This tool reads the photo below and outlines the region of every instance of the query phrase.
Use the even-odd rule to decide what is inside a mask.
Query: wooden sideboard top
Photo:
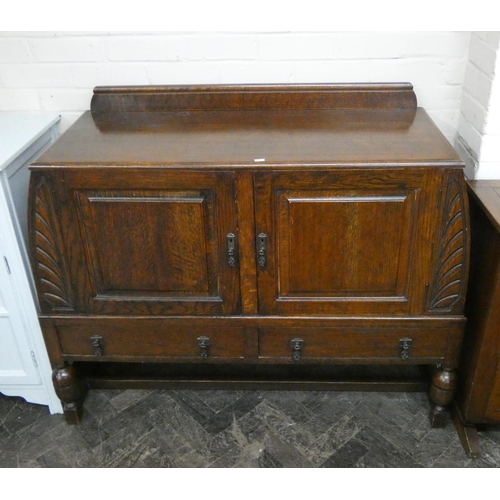
[[[237,166],[348,165],[415,166],[434,164],[462,167],[463,162],[423,109],[417,108],[412,86],[408,84],[288,86],[136,87],[95,88],[91,111],[84,114],[33,167],[84,165],[155,166]]]
[[[469,192],[474,198],[487,216],[497,231],[500,232],[500,180],[468,180],[467,183],[469,187]]]

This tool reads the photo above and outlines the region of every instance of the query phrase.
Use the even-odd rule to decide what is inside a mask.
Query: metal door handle
[[[198,337],[197,342],[197,343],[200,348],[200,356],[205,359],[208,357],[208,349],[210,345],[210,341],[209,337],[205,336]]]
[[[399,344],[400,356],[403,359],[407,359],[410,357],[411,349],[413,341],[411,338],[403,338],[399,340]]]
[[[90,343],[94,350],[94,354],[95,356],[99,356],[103,355],[103,337],[101,336],[96,335],[91,337],[90,338]]]
[[[258,264],[260,268],[265,268],[267,259],[267,237],[264,233],[260,233],[257,237],[257,246],[258,260]]]
[[[304,345],[304,340],[300,338],[295,338],[291,340],[292,356],[293,360],[296,361],[300,361],[302,355],[301,351]]]
[[[229,266],[233,267],[235,266],[236,258],[235,252],[236,244],[236,238],[235,234],[231,233],[228,233],[226,237],[227,251],[227,261],[229,265]]]

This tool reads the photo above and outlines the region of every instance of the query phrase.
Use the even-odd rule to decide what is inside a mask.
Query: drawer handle
[[[265,268],[266,264],[267,255],[267,238],[266,234],[262,233],[260,233],[257,237],[257,246],[258,260],[258,264],[260,268]]]
[[[200,356],[205,359],[208,357],[208,348],[210,344],[210,340],[208,336],[202,336],[197,338],[197,343],[201,350],[200,352]]]
[[[235,234],[231,233],[228,233],[226,237],[227,251],[227,261],[229,266],[234,267],[236,262],[235,250],[236,244],[236,238]]]
[[[292,353],[292,357],[294,361],[300,361],[301,359],[301,351],[304,345],[304,340],[299,338],[296,338],[291,340]]]
[[[101,336],[96,336],[98,335],[90,337],[90,343],[91,345],[94,349],[94,354],[95,356],[99,356],[103,355],[103,337]]]
[[[407,359],[409,358],[413,340],[410,338],[404,338],[399,340],[400,356],[403,359]]]

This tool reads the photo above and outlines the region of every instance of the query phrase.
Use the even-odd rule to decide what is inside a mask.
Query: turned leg
[[[445,426],[449,415],[449,406],[453,400],[456,384],[456,370],[440,366],[433,375],[429,392],[429,396],[431,403],[430,422],[432,428],[441,428]]]
[[[465,422],[455,403],[452,413],[454,424],[463,447],[468,458],[478,458],[480,454],[479,447],[479,438],[476,426]]]
[[[86,391],[73,366],[69,365],[53,369],[52,378],[56,394],[63,404],[63,410],[67,424],[80,424],[83,413],[83,403],[86,393]]]

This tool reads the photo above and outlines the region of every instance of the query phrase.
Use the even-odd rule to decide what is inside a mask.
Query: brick
[[[492,88],[493,82],[492,77],[484,74],[485,73],[480,73],[478,81],[478,85],[477,92],[475,97],[487,110],[491,105]]]
[[[463,92],[461,86],[440,85],[426,86],[418,86],[417,93],[418,105],[425,108],[427,110],[452,110],[459,111]]]
[[[407,47],[409,40],[408,33],[400,32],[359,32],[355,33],[349,32],[339,32],[333,36],[333,47],[332,58],[337,59],[361,60],[374,59],[397,59],[402,58],[407,51]]]
[[[472,33],[471,31],[471,36],[479,39],[485,41],[488,32],[484,31],[473,31]]]
[[[17,110],[21,111],[30,110],[40,110],[37,89],[14,89],[0,88],[0,110],[9,111],[13,111]]]
[[[476,31],[472,32],[472,36],[482,41],[490,47],[494,49],[498,48],[500,40],[500,32],[496,31]]]
[[[457,128],[458,132],[464,140],[468,147],[474,151],[478,157],[481,145],[482,136],[480,133],[466,118],[461,112],[459,115]]]
[[[464,116],[470,124],[474,127],[481,133],[484,131],[486,120],[487,110],[476,100],[471,97],[467,94],[464,94],[461,103],[461,111]]]
[[[103,63],[99,64],[85,63],[80,64],[76,63],[70,65],[76,88],[92,88],[99,85],[147,85],[149,82],[144,65],[139,63]]]
[[[472,96],[475,98],[478,98],[478,93],[479,81],[482,74],[479,69],[475,66],[468,63],[466,66],[464,77],[463,86],[464,92],[468,92]]]
[[[468,147],[463,141],[463,137],[457,136],[453,144],[455,149],[461,158],[465,163],[465,170],[464,168],[465,176],[469,179],[473,179],[475,176],[475,172],[477,168],[477,161],[472,152]]]
[[[372,81],[409,82],[413,84],[417,95],[417,99],[421,102],[422,94],[417,90],[423,87],[447,85],[446,79],[447,69],[441,60],[430,58],[409,58],[398,60],[370,60],[366,62],[367,75],[372,75]],[[454,67],[455,70],[459,68]]]
[[[386,77],[381,76],[384,72],[376,72],[376,66],[370,60],[362,63],[350,61],[332,60],[330,61],[294,61],[292,64],[292,73],[293,81],[305,83],[340,83],[385,81]]]
[[[430,92],[429,87],[448,87],[461,84],[465,61],[443,64],[440,60],[422,58],[424,59],[376,60],[369,59],[365,61],[340,60],[326,61],[301,61],[294,62],[294,75],[296,81],[345,82],[409,82],[414,85],[419,103],[424,95],[418,89],[423,88]]]
[[[500,32],[498,31],[493,31],[491,32],[486,32],[486,36],[485,40],[487,44],[491,47],[496,50],[499,48],[500,44]]]
[[[215,84],[220,82],[220,66],[216,63],[194,62],[178,62],[161,63],[155,64],[151,63],[146,66],[146,70],[149,81],[151,85],[174,84]]]
[[[22,39],[10,38],[5,38],[0,35],[0,63],[18,63],[31,62],[33,59],[27,41]]]
[[[139,36],[127,37],[122,36],[118,37],[110,37],[105,41],[107,57],[111,61],[169,61],[177,59],[178,41],[177,37],[167,36],[162,37],[158,36]]]
[[[40,106],[42,110],[51,111],[84,111],[90,109],[90,102],[93,94],[91,89],[42,89],[38,91]]]
[[[105,60],[105,53],[102,41],[96,37],[49,37],[44,38],[33,38],[29,40],[32,52],[35,58],[39,62],[68,62],[79,61],[83,62],[100,61]]]
[[[256,59],[258,54],[257,45],[257,38],[255,35],[237,34],[208,34],[206,35],[194,35],[185,36],[179,39],[179,49],[178,53],[180,61],[228,60],[243,60]]]
[[[482,40],[476,37],[472,37],[469,52],[469,60],[483,72],[490,76],[493,72],[495,67],[496,57],[496,53],[494,49],[489,46]]]
[[[444,82],[449,85],[454,86],[458,86],[462,87],[465,70],[467,63],[467,59],[462,59],[458,60],[448,59],[443,64],[445,71],[443,72],[444,76]]]
[[[38,64],[18,64],[2,65],[0,68],[0,80],[4,86],[15,88],[49,88],[72,87],[74,82],[69,65],[53,64]]]
[[[240,83],[251,83],[255,84],[264,83],[289,83],[295,81],[292,79],[293,67],[293,62],[280,62],[257,61],[247,63],[229,62],[221,64],[220,77],[220,81],[227,84]]]
[[[471,36],[469,32],[453,32],[412,32],[408,34],[408,47],[405,56],[410,57],[425,57],[462,58],[467,58]]]
[[[332,58],[332,39],[331,35],[314,34],[268,34],[268,35],[258,35],[258,59],[263,60],[327,60]]]

